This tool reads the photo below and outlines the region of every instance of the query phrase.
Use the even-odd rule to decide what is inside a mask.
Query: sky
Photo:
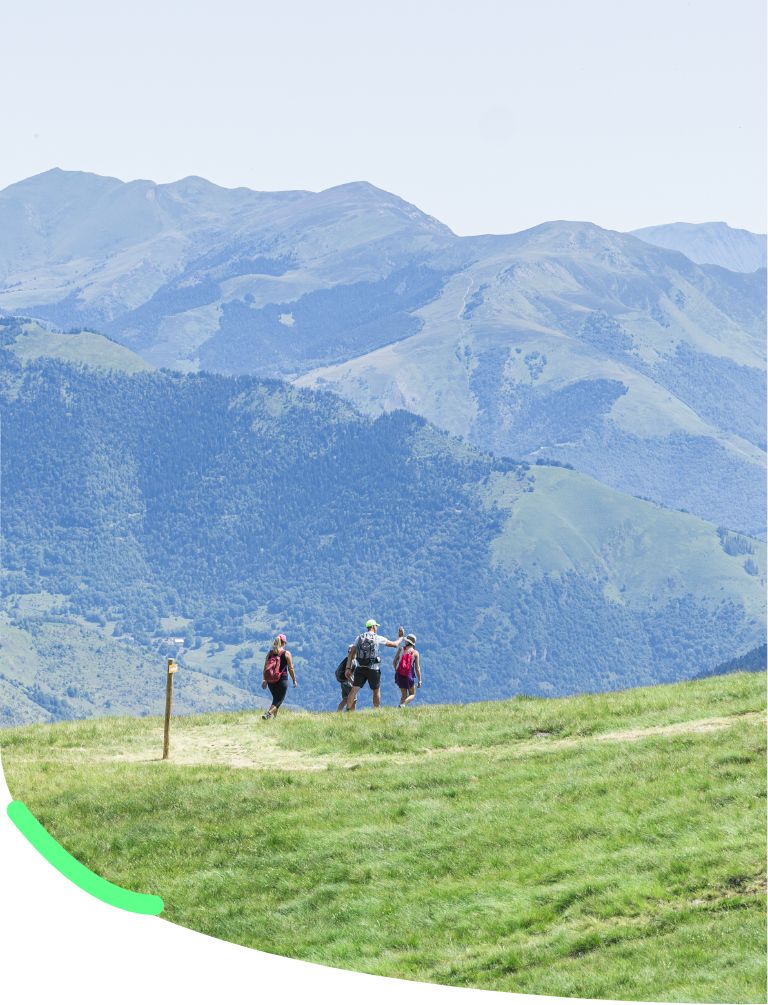
[[[618,231],[676,221],[721,221],[758,232],[766,232],[766,26],[763,0],[387,0],[119,0],[7,0],[1,6],[0,188],[53,167],[165,182],[196,174],[227,187],[316,190],[361,179],[404,197],[462,234],[514,232],[551,219],[588,220]]]

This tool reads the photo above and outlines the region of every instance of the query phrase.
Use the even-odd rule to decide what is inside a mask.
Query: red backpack
[[[397,672],[404,677],[413,677],[413,670],[414,650],[412,648],[404,650],[398,663]]]
[[[264,671],[264,680],[268,683],[275,683],[280,680],[282,669],[282,663],[281,654],[272,650],[268,655]]]

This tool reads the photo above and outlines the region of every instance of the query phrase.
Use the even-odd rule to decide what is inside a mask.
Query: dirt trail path
[[[319,771],[340,764],[339,754],[319,755],[280,747],[274,723],[264,728],[256,720],[224,726],[188,725],[178,722],[172,737],[171,761],[178,765],[223,766],[246,769],[301,771]],[[760,711],[740,714],[679,722],[665,725],[623,730],[581,737],[549,738],[544,734],[537,740],[495,745],[485,749],[485,755],[494,758],[523,756],[578,747],[593,743],[619,743],[640,741],[646,738],[720,731],[741,722],[763,720],[763,715]],[[85,753],[90,760],[143,763],[158,761],[162,742],[159,729],[156,736],[143,737],[141,743],[126,751],[106,750],[68,751],[68,759]],[[421,751],[398,754],[349,755],[346,759],[349,765],[386,761],[390,763],[407,764],[429,757],[437,757],[472,751],[473,747],[454,746],[425,749]]]
[[[310,771],[325,770],[332,762],[338,762],[338,756],[315,756],[306,752],[290,750],[280,746],[276,737],[269,732],[275,725],[265,726],[254,717],[254,721],[222,726],[188,726],[176,722],[171,741],[171,760],[174,764],[228,766],[236,768],[298,770]],[[142,762],[158,760],[162,744],[161,733],[158,729],[159,746],[155,743],[123,753],[110,753],[103,760]]]

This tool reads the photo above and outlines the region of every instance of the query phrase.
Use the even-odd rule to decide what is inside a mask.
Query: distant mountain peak
[[[380,188],[365,180],[357,180],[343,183],[321,190],[322,193],[328,193],[336,191],[347,191],[351,192],[358,191],[362,193],[381,194],[397,198],[387,191]]]
[[[362,180],[345,183],[322,190],[314,195],[317,199],[325,202],[364,207],[371,207],[381,209],[401,215],[446,238],[454,239],[455,235],[447,225],[426,213],[414,204],[393,193]]]
[[[680,252],[698,264],[712,264],[737,272],[751,272],[766,267],[766,234],[758,234],[742,229],[732,228],[722,220],[697,224],[680,222],[642,228],[632,231],[632,235],[649,244]]]
[[[616,231],[606,229],[588,221],[552,220],[541,224],[512,236],[512,240],[529,250],[540,248],[547,251],[568,253],[581,250],[594,250],[607,247],[617,248],[627,244],[626,235]]]
[[[719,230],[742,234],[754,234],[746,229],[734,228],[724,221],[707,221],[699,223],[694,223],[687,221],[676,221],[671,223],[665,224],[653,225],[637,229],[630,232],[636,235],[646,233],[672,228],[683,230],[703,232],[709,230]],[[766,236],[764,235],[752,235],[755,236]]]
[[[121,186],[126,184],[119,179],[109,176],[101,175],[90,172],[67,170],[56,166],[45,171],[11,184],[0,191],[0,195],[7,193],[23,191],[46,191],[53,188],[60,190],[63,185],[70,189],[74,187],[83,188],[87,186],[97,186],[102,189],[107,186]]]

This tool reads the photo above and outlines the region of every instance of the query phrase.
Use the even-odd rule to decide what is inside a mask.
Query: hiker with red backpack
[[[418,679],[418,688],[422,687],[422,678],[419,653],[415,648],[416,636],[410,633],[405,638],[403,647],[398,649],[393,660],[393,665],[395,669],[395,682],[401,693],[401,699],[399,707],[404,707],[415,699],[416,682]]]
[[[263,689],[269,688],[272,696],[272,705],[261,717],[265,720],[275,718],[287,694],[288,680],[289,673],[295,689],[298,685],[294,670],[291,653],[286,649],[287,640],[285,635],[281,633],[273,641],[272,647],[265,658],[262,685]]]
[[[378,624],[373,618],[366,621],[366,630],[358,636],[353,646],[349,648],[346,670],[352,675],[352,662],[356,659],[357,665],[352,676],[352,688],[346,700],[346,708],[350,711],[354,711],[359,690],[367,682],[373,693],[373,708],[380,707],[381,658],[379,652],[381,646],[398,648],[405,633],[401,625],[398,634],[398,640],[392,641],[377,633]]]

